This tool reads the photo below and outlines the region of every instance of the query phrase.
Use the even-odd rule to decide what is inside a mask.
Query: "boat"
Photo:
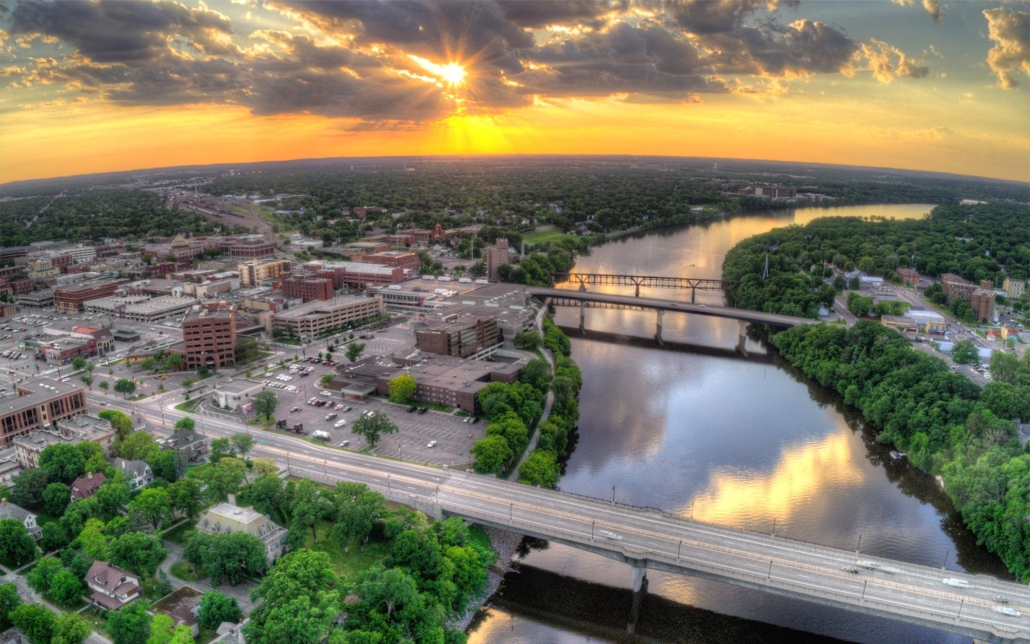
[[[899,460],[904,459],[906,455],[896,450],[891,450],[890,455],[893,460]]]

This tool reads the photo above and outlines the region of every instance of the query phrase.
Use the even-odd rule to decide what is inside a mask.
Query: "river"
[[[874,442],[854,410],[844,407],[835,394],[812,383],[751,339],[746,360],[731,351],[737,340],[737,323],[699,316],[665,315],[663,337],[674,350],[662,349],[645,339],[654,335],[655,313],[588,309],[585,339],[569,329],[578,326],[578,309],[560,309],[556,319],[572,336],[573,356],[584,373],[578,439],[560,482],[561,490],[658,509],[728,526],[775,533],[787,537],[922,564],[1007,576],[999,559],[982,550],[929,477],[889,458],[886,448]],[[624,635],[629,608],[630,569],[624,564],[557,544],[535,544],[519,557],[520,572],[510,573],[491,607],[483,611],[470,631],[469,643],[692,642],[744,641],[949,643],[970,642],[967,638],[690,577],[649,571],[649,594],[633,639]],[[617,239],[578,259],[576,271],[719,278],[725,253],[741,240],[777,228],[825,216],[914,218],[927,214],[932,205],[883,205],[801,210],[784,214],[745,216]],[[640,289],[642,295],[689,299],[689,291]],[[697,302],[722,303],[721,292],[697,292]],[[631,294],[625,287],[591,288]]]

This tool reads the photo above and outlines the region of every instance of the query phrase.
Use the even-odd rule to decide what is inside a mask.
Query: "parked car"
[[[431,441],[427,444],[428,449],[429,448],[432,448],[436,446],[437,445],[437,441],[435,440]]]
[[[320,392],[320,395],[325,396],[331,396],[332,394],[332,392],[323,390],[323,391]]]
[[[328,421],[333,419],[337,417],[337,415],[335,412],[331,412],[325,416],[325,420]]]
[[[418,407],[413,405],[414,406],[410,406],[407,410],[408,413],[411,413],[417,411]]]
[[[347,423],[346,419],[342,419],[333,424],[335,428],[340,428],[346,425]]]
[[[293,406],[290,411],[292,412],[296,412],[300,410],[300,408],[296,406]]]
[[[426,407],[422,407],[424,408],[420,408],[417,413],[420,415],[427,413],[430,410]]]

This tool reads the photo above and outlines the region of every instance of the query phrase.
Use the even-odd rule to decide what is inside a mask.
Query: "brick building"
[[[54,296],[58,309],[63,312],[77,313],[83,310],[85,302],[108,297],[114,294],[120,282],[114,281],[91,281],[65,287],[58,287],[54,289]]]
[[[970,306],[976,313],[978,321],[983,322],[989,321],[993,317],[995,308],[995,290],[992,283],[988,280],[982,280],[978,288],[974,290],[969,299]]]
[[[88,441],[97,443],[102,449],[105,455],[109,455],[112,444],[117,432],[109,421],[83,413],[68,419],[60,420],[54,429],[37,430],[13,440],[19,465],[26,469],[38,466],[39,458],[43,450],[50,446],[59,444],[74,445]]]
[[[383,252],[370,254],[361,258],[361,263],[376,264],[396,268],[408,269],[413,274],[417,272],[420,266],[420,259],[417,253],[404,251],[385,251]]]
[[[917,270],[906,268],[901,268],[896,271],[901,278],[904,285],[909,286],[914,286],[918,284],[921,278]]]
[[[442,355],[454,356],[463,358],[473,354],[483,348],[495,345],[502,341],[495,316],[459,315],[435,324],[425,329],[416,332],[417,347],[424,352]]]
[[[411,272],[403,268],[384,266],[359,262],[313,262],[306,265],[307,269],[314,273],[318,273],[320,277],[328,277],[332,279],[334,290],[346,287],[363,288],[369,285],[376,286],[392,284],[403,281],[411,276]]]
[[[199,306],[187,313],[182,324],[183,338],[182,351],[184,358],[184,367],[188,370],[194,370],[201,366],[220,368],[235,365],[236,326],[235,308],[231,306],[220,305],[216,306]]]
[[[488,280],[495,282],[500,280],[498,270],[501,265],[505,265],[509,263],[509,245],[507,239],[497,239],[495,244],[487,246],[484,250],[488,273]]]
[[[271,261],[262,261],[252,260],[247,262],[239,264],[238,267],[240,282],[242,287],[250,287],[257,286],[260,282],[270,279],[279,279],[284,273],[288,273],[290,269],[288,262],[275,260]]]
[[[318,300],[322,301],[331,300],[334,296],[333,281],[332,277],[311,277],[291,276],[281,281],[281,290],[284,296],[302,298],[304,302]]]
[[[51,379],[40,379],[17,386],[17,396],[9,396],[0,400],[0,447],[10,446],[15,438],[40,430],[51,427],[53,422],[88,412],[84,389],[79,386]]]
[[[267,240],[262,235],[251,235],[237,238],[227,238],[218,242],[217,246],[227,253],[230,257],[240,259],[259,259],[274,256],[275,244]]]
[[[385,306],[381,297],[349,296],[340,296],[327,301],[315,301],[292,308],[288,310],[275,313],[273,317],[274,328],[291,335],[295,335],[305,339],[312,339],[334,328],[357,322],[379,315],[385,314]]]

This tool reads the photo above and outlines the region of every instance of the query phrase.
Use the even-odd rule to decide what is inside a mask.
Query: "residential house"
[[[122,471],[130,488],[130,492],[134,492],[145,487],[153,480],[154,476],[150,466],[143,460],[135,460],[131,461],[119,458],[112,459],[112,466]]]
[[[0,449],[0,485],[6,486],[10,487],[14,485],[14,481],[23,469],[17,457],[16,448],[9,448],[7,449]]]
[[[38,540],[41,536],[42,532],[41,527],[37,524],[35,515],[15,504],[10,502],[5,498],[0,499],[0,519],[17,519],[23,523],[31,536]]]
[[[86,476],[77,478],[72,484],[71,489],[71,501],[81,500],[91,497],[106,481],[106,476],[102,473],[87,473]]]
[[[209,644],[247,644],[243,634],[243,627],[248,624],[250,618],[246,618],[241,623],[237,624],[229,622],[222,622],[219,626],[216,632],[218,636]]]
[[[210,534],[244,532],[260,538],[265,546],[267,560],[270,565],[286,551],[287,530],[273,522],[268,516],[264,515],[250,507],[241,508],[236,505],[235,496],[230,494],[227,501],[208,509],[201,517],[197,525],[198,530]]]
[[[91,593],[88,600],[94,607],[100,610],[117,610],[133,602],[141,596],[140,580],[138,576],[102,561],[95,561],[87,572],[85,580]]]
[[[186,461],[195,461],[200,459],[208,453],[208,441],[206,437],[193,430],[178,429],[171,437],[157,440],[157,444],[163,449],[170,450],[174,450],[182,454]]]

